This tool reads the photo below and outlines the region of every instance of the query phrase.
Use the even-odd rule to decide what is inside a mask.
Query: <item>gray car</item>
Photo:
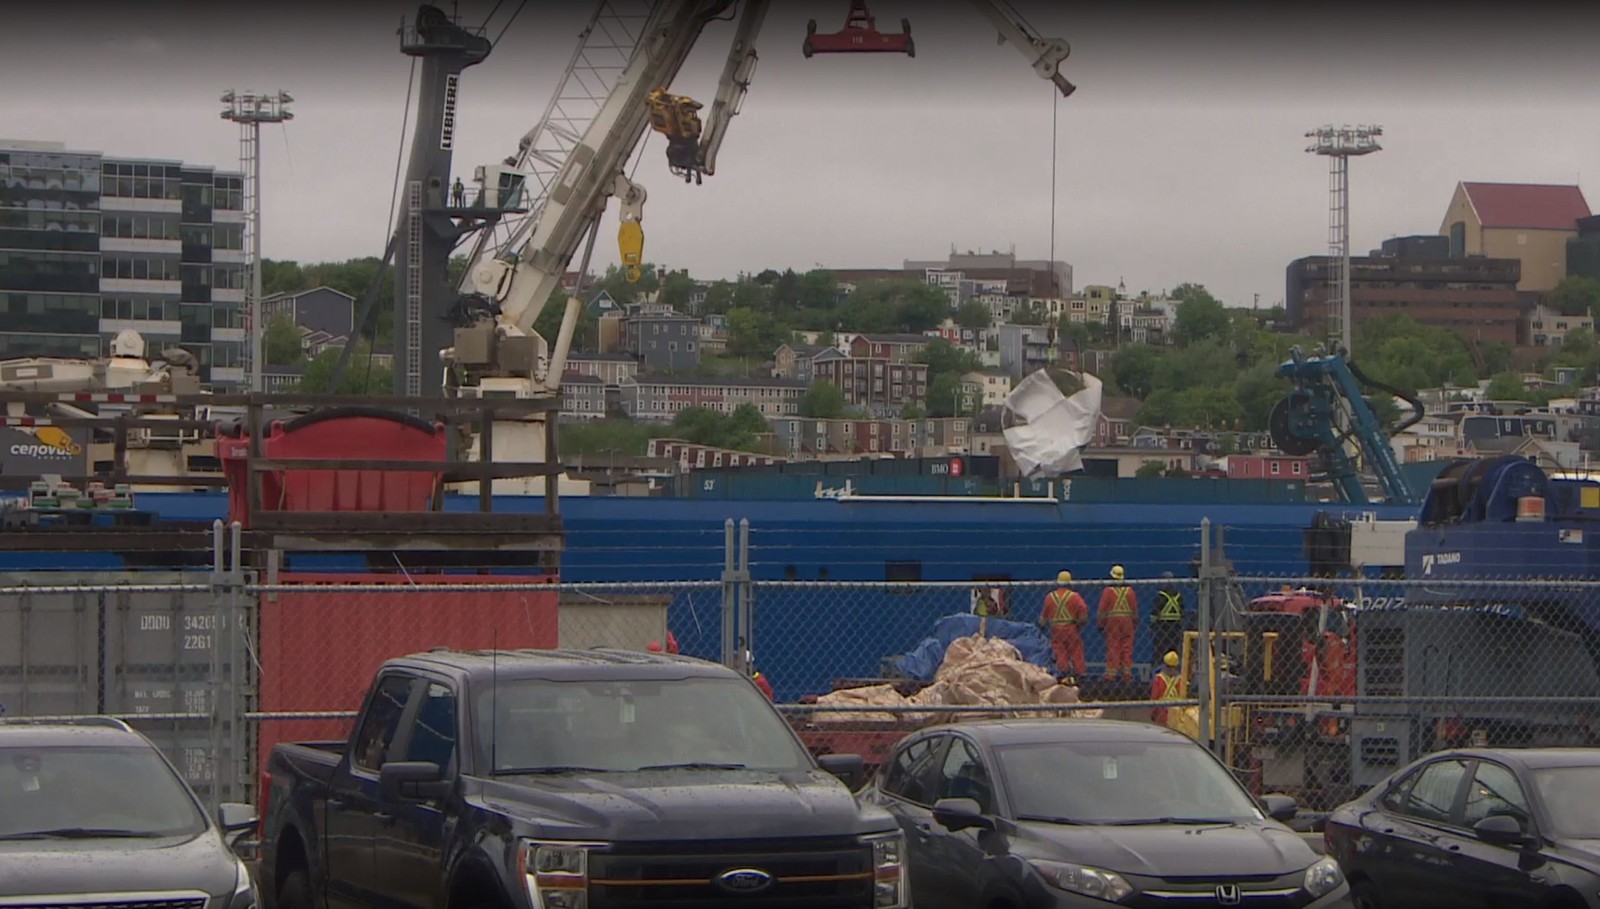
[[[164,909],[255,909],[256,893],[247,869],[223,838],[254,823],[250,806],[224,805],[214,820],[165,757],[145,737],[119,721],[107,718],[87,718],[66,723],[0,722],[0,870],[0,904],[46,905],[160,903]]]

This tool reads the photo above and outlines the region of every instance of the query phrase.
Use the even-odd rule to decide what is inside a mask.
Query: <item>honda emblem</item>
[[[1237,884],[1223,884],[1216,887],[1215,894],[1219,905],[1239,905],[1242,901],[1240,889]]]

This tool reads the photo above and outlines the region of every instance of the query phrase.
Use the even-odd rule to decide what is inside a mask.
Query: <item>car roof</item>
[[[152,747],[144,737],[119,721],[111,720],[99,722],[100,718],[87,717],[82,720],[54,722],[45,722],[11,719],[0,721],[0,749],[73,746],[80,747]]]
[[[1470,748],[1454,749],[1430,755],[1429,758],[1449,757],[1490,760],[1527,770],[1535,770],[1562,767],[1600,767],[1600,748],[1586,747],[1545,747],[1541,748]]]
[[[740,674],[720,664],[679,655],[608,648],[579,649],[454,650],[439,648],[390,660],[386,667],[436,671],[476,680],[497,676],[502,679],[536,679],[558,681],[604,680],[661,680],[691,677],[720,678],[741,678]]]
[[[963,721],[953,727],[992,747],[1000,746],[1059,743],[1116,743],[1143,744],[1193,743],[1192,739],[1175,730],[1149,723],[1117,720],[1062,718],[1034,719],[1007,719]]]

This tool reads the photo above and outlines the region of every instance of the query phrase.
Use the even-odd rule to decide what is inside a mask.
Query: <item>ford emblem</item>
[[[747,895],[759,893],[769,888],[774,883],[774,879],[768,872],[751,868],[739,868],[724,872],[714,879],[714,883],[720,888],[732,894]]]

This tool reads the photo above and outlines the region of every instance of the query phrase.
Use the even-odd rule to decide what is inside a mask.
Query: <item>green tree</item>
[[[1544,302],[1561,314],[1569,316],[1588,315],[1600,318],[1600,280],[1584,275],[1574,275],[1563,278],[1551,291],[1545,294]]]
[[[1486,399],[1498,401],[1524,401],[1529,400],[1528,393],[1521,376],[1511,370],[1493,375],[1485,391]]]
[[[1009,319],[1010,324],[1021,325],[1043,325],[1048,319],[1048,314],[1042,306],[1031,302],[1026,306],[1017,308]]]
[[[292,318],[285,314],[280,314],[271,320],[266,329],[262,342],[264,361],[270,365],[294,365],[303,362],[305,358],[302,346],[302,335]]]
[[[1226,308],[1200,284],[1185,283],[1178,286],[1172,293],[1172,298],[1180,301],[1176,311],[1176,323],[1173,328],[1173,338],[1179,344],[1189,344],[1203,339],[1223,336],[1229,329],[1231,321]]]
[[[800,279],[798,293],[800,306],[803,310],[814,311],[830,311],[837,305],[838,287],[834,272],[824,269],[815,269],[805,273]],[[815,327],[832,327],[827,324]]]
[[[957,347],[944,338],[932,338],[924,347],[913,356],[913,362],[926,364],[929,368],[928,380],[930,384],[937,377],[944,374],[952,374],[958,377],[982,368],[981,358],[967,348]]]
[[[1128,394],[1143,399],[1154,391],[1157,370],[1163,355],[1147,344],[1133,344],[1122,348],[1112,361],[1111,377],[1114,384]]]
[[[678,412],[671,424],[672,435],[697,444],[740,450],[754,450],[757,446],[757,434],[770,431],[768,424],[756,408],[750,407],[750,412],[725,415],[703,407],[691,407]]]
[[[695,288],[695,283],[686,270],[670,271],[661,282],[659,299],[661,303],[668,305],[679,311],[687,311],[688,305]]]
[[[990,328],[992,321],[992,315],[988,305],[978,300],[969,300],[958,308],[953,316],[956,324],[964,328],[978,330]]]
[[[568,295],[559,287],[554,290],[535,320],[534,328],[545,340],[553,348],[559,336],[559,330],[567,307]],[[590,307],[582,306],[573,333],[572,350],[596,350],[598,345],[598,317]]]
[[[752,435],[770,433],[771,427],[768,421],[754,404],[745,403],[740,405],[729,415],[728,426],[730,431],[736,433],[748,433]]]
[[[707,295],[702,307],[702,314],[719,314],[726,313],[733,305],[734,285],[726,281],[719,281],[712,284],[707,290]]]
[[[930,417],[946,417],[970,415],[973,403],[970,396],[962,389],[960,374],[952,372],[943,372],[929,382],[926,400],[926,410]]]
[[[753,309],[741,306],[729,310],[727,314],[727,353],[732,356],[763,360],[772,356],[776,349],[791,338],[792,333],[786,325]]]
[[[1163,462],[1156,460],[1146,460],[1136,469],[1135,476],[1139,478],[1151,478],[1160,477],[1166,474],[1166,467]]]
[[[845,400],[842,390],[837,386],[828,382],[814,382],[799,401],[799,412],[801,416],[818,419],[833,419],[841,416],[845,409]]]
[[[345,371],[337,389],[331,388],[333,371],[340,352],[336,347],[325,350],[307,364],[299,382],[299,391],[312,394],[334,393],[354,395],[387,394],[393,389],[392,369],[387,366],[371,365],[372,346],[366,341],[358,341],[352,353],[350,365]]]
[[[901,418],[907,420],[916,420],[923,419],[926,415],[926,410],[921,406],[913,402],[909,402],[902,407]]]
[[[849,331],[882,333],[889,332],[917,333],[938,326],[949,313],[948,299],[942,291],[923,282],[907,279],[866,281],[857,286],[840,315],[841,328]]]
[[[603,459],[646,455],[650,439],[669,435],[668,427],[632,421],[624,416],[595,420],[585,420],[560,423],[557,440],[561,457],[565,459],[577,456]]]

